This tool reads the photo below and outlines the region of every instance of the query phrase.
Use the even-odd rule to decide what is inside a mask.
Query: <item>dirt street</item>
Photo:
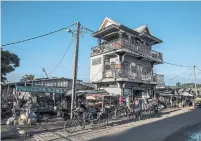
[[[41,128],[42,130],[33,133],[32,141],[33,140],[50,141],[54,140],[63,141],[67,140],[70,141],[82,141],[86,140],[97,141],[123,141],[121,140],[128,141],[163,141],[166,137],[165,141],[169,141],[168,139],[171,134],[175,133],[179,130],[191,125],[198,124],[196,123],[201,123],[201,109],[186,108],[182,109],[174,109],[163,111],[162,115],[156,117],[135,122],[128,122],[128,120],[121,121],[117,121],[110,123],[108,127],[104,129],[85,129],[84,131],[80,131],[70,135],[64,131],[63,127],[63,123],[52,125],[42,125]],[[175,141],[172,140],[177,136],[171,137],[171,141]]]

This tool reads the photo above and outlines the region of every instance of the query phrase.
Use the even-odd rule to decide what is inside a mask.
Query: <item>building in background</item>
[[[66,78],[43,78],[39,79],[35,79],[30,81],[24,82],[15,82],[9,83],[2,85],[1,94],[3,95],[1,95],[3,99],[6,99],[12,95],[14,95],[18,93],[16,92],[39,93],[48,93],[52,94],[55,93],[59,93],[65,95],[71,95],[72,87],[72,79]],[[89,83],[86,83],[86,84],[81,80],[77,80],[77,90],[92,90],[94,89],[94,85]]]
[[[152,96],[156,85],[158,84],[157,80],[159,80],[159,75],[153,73],[154,65],[161,64],[163,63],[163,58],[162,53],[152,50],[152,46],[163,42],[153,35],[147,25],[141,26],[135,29],[132,29],[121,24],[111,19],[106,17],[100,27],[98,31],[94,32],[92,36],[98,39],[99,43],[96,47],[91,48],[90,82],[97,84],[98,88],[107,90],[110,93],[123,96],[132,95],[132,97],[142,97],[144,94],[145,98],[147,95]]]

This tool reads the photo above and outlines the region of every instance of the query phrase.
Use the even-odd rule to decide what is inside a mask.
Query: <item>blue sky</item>
[[[201,2],[2,2],[2,38],[1,43],[4,44],[32,37],[52,31],[65,27],[78,21],[83,25],[95,31],[98,29],[105,17],[109,17],[120,23],[125,25],[131,28],[135,28],[147,23],[153,35],[163,40],[163,43],[153,47],[154,50],[162,52],[164,55],[164,60],[172,63],[186,65],[197,65],[197,67],[201,68]],[[63,55],[73,37],[69,34],[65,30],[52,35],[27,42],[4,47],[5,50],[9,50],[19,56],[21,60],[20,67],[8,75],[8,79],[11,81],[17,81],[25,74],[33,74],[40,78],[45,76],[41,69],[44,67],[48,73],[53,70]],[[78,78],[89,82],[90,54],[90,48],[97,45],[97,40],[88,33],[80,40],[79,67]],[[171,81],[167,80],[189,69],[164,64],[156,66],[156,71],[159,73],[165,74],[166,84],[174,84],[178,81],[183,82],[193,82],[193,75],[188,79],[191,71],[180,77]],[[74,44],[72,45],[63,61],[60,65],[50,76],[64,77],[68,77],[72,78],[73,70]],[[197,71],[198,82],[201,82],[201,71]]]

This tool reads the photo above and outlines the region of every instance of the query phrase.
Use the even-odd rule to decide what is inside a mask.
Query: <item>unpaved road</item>
[[[83,141],[87,140],[96,141],[162,141],[167,137],[181,129],[190,125],[193,125],[197,123],[201,123],[201,109],[185,108],[181,110],[170,111],[172,112],[168,111],[164,112],[162,116],[135,122],[120,121],[115,123],[117,124],[115,126],[114,123],[109,125],[109,127],[105,129],[91,130],[90,129],[78,132],[75,133],[70,135],[63,130],[65,129],[62,129],[62,125],[46,126],[46,131],[38,132],[40,133],[35,133],[32,139],[46,141],[57,141],[55,140],[62,141]],[[178,141],[176,140],[172,140],[173,138],[172,139],[171,137],[171,141]]]

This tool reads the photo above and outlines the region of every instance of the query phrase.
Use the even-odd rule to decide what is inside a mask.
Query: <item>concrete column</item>
[[[123,36],[123,31],[119,31],[119,35],[120,45],[121,43],[120,48],[125,48],[123,42],[123,38],[122,40]]]
[[[122,105],[123,103],[123,96],[124,90],[123,83],[119,82],[117,82],[118,86],[120,89],[120,96],[122,99],[122,101],[119,101],[119,104]]]
[[[128,37],[129,45],[129,49],[132,50],[132,39],[130,35]]]

